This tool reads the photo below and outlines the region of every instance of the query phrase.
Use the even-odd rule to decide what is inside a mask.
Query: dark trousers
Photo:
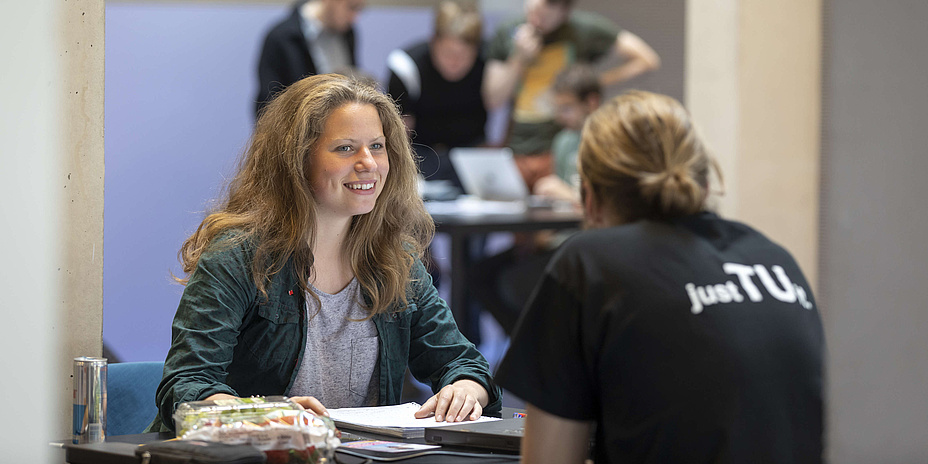
[[[519,247],[514,247],[495,255],[484,259],[478,262],[470,274],[470,283],[469,288],[483,308],[491,313],[503,329],[507,335],[511,334],[525,306],[543,275],[545,268],[554,251],[539,251],[529,252]]]

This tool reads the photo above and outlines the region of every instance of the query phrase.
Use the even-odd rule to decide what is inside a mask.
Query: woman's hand
[[[488,393],[480,384],[472,380],[462,379],[444,387],[438,393],[427,400],[415,414],[415,418],[424,418],[434,414],[436,421],[458,422],[466,420],[475,420],[481,416],[483,409],[488,403]]]
[[[289,398],[299,404],[305,409],[306,409],[317,415],[322,415],[327,416],[329,415],[326,409],[315,397],[307,396],[297,396]],[[223,393],[218,393],[205,398],[205,400],[213,400],[236,399],[237,397]]]
[[[318,416],[330,416],[326,409],[321,403],[321,402],[314,397],[310,396],[296,396],[294,397],[290,397],[291,400],[296,402],[306,409]]]

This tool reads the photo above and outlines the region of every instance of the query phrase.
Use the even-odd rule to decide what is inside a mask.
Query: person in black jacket
[[[356,43],[354,22],[365,5],[365,0],[301,0],[294,4],[291,14],[272,28],[265,38],[258,66],[259,89],[256,100],[256,115],[277,94],[291,84],[309,75],[337,72],[344,73],[356,66]]]

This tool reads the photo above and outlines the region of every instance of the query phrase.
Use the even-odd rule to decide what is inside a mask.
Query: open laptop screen
[[[485,200],[505,201],[520,200],[526,199],[530,195],[516,164],[511,150],[507,148],[452,148],[449,153],[452,164],[463,185],[465,192]]]

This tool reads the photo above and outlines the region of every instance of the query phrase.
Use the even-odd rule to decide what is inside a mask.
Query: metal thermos
[[[99,443],[104,441],[106,428],[107,389],[107,359],[94,357],[79,357],[74,359],[73,382],[73,444]]]

